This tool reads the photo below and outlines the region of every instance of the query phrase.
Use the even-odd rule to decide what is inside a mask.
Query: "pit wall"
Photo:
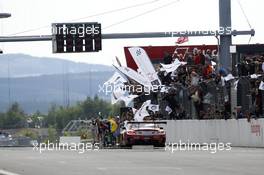
[[[228,120],[168,120],[166,128],[166,139],[167,143],[183,143],[201,143],[199,144],[208,143],[231,143],[232,146],[247,147],[260,147],[264,148],[264,119],[259,119],[257,120],[253,119],[249,122],[245,119],[240,119],[238,120],[232,119]]]

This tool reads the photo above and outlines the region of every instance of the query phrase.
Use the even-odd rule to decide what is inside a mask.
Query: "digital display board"
[[[52,41],[53,53],[65,53],[86,52],[97,52],[102,49],[101,27],[100,23],[95,22],[93,23],[53,23],[52,26]]]

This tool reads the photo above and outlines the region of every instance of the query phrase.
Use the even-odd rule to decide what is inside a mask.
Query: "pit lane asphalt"
[[[207,174],[220,175],[226,174],[235,175],[262,175],[264,171],[264,149],[252,148],[234,148],[230,151],[224,151],[213,154],[208,151],[177,151],[172,153],[163,149],[118,149],[105,149],[97,151],[88,151],[82,154],[75,151],[46,151],[40,154],[39,152],[33,150],[33,148],[0,148],[0,175],[10,172],[21,175],[194,175],[209,175]]]

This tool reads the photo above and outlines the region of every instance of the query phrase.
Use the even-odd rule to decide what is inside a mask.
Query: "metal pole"
[[[239,35],[249,35],[254,36],[255,32],[254,28],[253,30],[239,31],[233,30],[231,33],[227,31],[225,33],[217,31],[183,31],[163,32],[155,32],[135,33],[116,33],[102,34],[102,39],[127,39],[146,38],[163,38],[187,36],[195,37],[198,36],[220,36],[229,34],[234,36]],[[51,41],[52,39],[52,35],[36,35],[32,36],[0,36],[0,42],[22,42],[31,41],[29,42],[36,41]]]
[[[9,13],[0,13],[0,18],[7,18],[11,17],[11,14]]]
[[[229,71],[231,71],[232,67],[231,66],[232,64],[231,60],[230,47],[232,44],[232,35],[220,35],[220,44],[219,53],[220,67],[222,67],[228,70]],[[220,28],[224,29],[231,28],[231,0],[219,0],[219,22]]]
[[[220,46],[220,40],[218,36],[215,36],[217,40],[217,51],[218,49],[217,56],[217,61],[216,59],[217,67],[218,72],[220,68],[220,67],[219,63],[220,65],[219,56],[219,52],[220,48],[219,50]]]
[[[8,60],[8,100],[9,110],[11,107],[11,86],[10,71],[10,60],[9,59],[11,58],[7,58]]]

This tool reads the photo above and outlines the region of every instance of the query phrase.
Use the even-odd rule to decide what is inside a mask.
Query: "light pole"
[[[9,13],[0,13],[0,18],[7,18],[11,17],[11,14]],[[0,54],[4,53],[3,52],[0,48]]]
[[[230,46],[232,45],[232,36],[231,34],[229,35],[220,35],[220,41],[219,50],[219,55],[220,67],[224,68],[229,71],[233,70],[232,69],[231,64],[232,66],[230,50]],[[219,27],[225,30],[232,27],[231,16],[231,0],[219,0]]]
[[[9,109],[11,105],[11,98],[10,83],[10,67],[9,58],[8,60],[8,89],[9,103]],[[11,14],[9,13],[0,13],[0,18],[7,18],[11,17]],[[4,53],[3,52],[0,48],[0,54]]]

